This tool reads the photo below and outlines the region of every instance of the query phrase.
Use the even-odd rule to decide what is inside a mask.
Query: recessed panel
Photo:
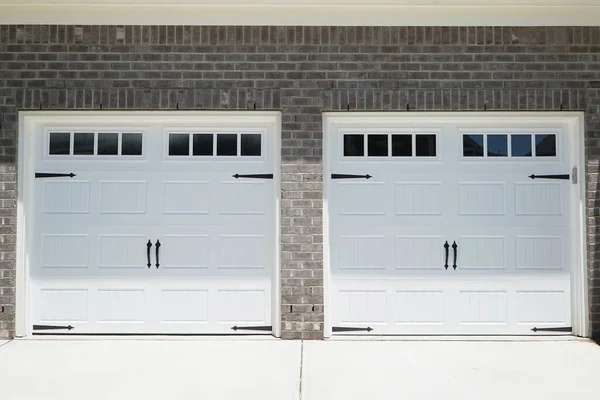
[[[396,241],[395,252],[396,268],[401,269],[440,269],[443,265],[442,254],[443,248],[441,237],[396,236]]]
[[[186,182],[164,181],[164,214],[208,214],[210,211],[210,194],[209,181],[198,181]]]
[[[88,235],[84,234],[78,235],[49,235],[42,235],[42,266],[46,268],[84,268],[88,267]]]
[[[340,290],[337,297],[338,301],[337,307],[339,312],[337,314],[341,324],[362,323],[380,323],[385,322],[386,316],[386,292],[382,291]]]
[[[98,290],[97,297],[97,306],[98,322],[142,323],[145,318],[145,290],[109,289]]]
[[[459,214],[464,215],[503,215],[505,211],[504,200],[505,196],[503,183],[495,183],[480,182],[476,183],[459,183]]]
[[[147,268],[147,254],[146,256],[148,238],[144,235],[124,235],[117,234],[113,235],[99,235],[99,259],[98,263],[100,268]]]
[[[253,269],[264,269],[266,260],[270,260],[270,246],[265,235],[220,235],[218,245],[219,250],[218,257],[218,268]]]
[[[219,208],[219,214],[248,215],[263,215],[267,213],[267,209],[271,203],[270,198],[271,192],[264,181],[223,181],[219,183],[218,193],[219,195],[217,205]]]
[[[218,311],[216,318],[218,322],[237,323],[254,323],[258,324],[263,323],[267,320],[267,315],[265,315],[265,302],[269,300],[264,290],[219,290],[216,298]]]
[[[542,323],[563,325],[567,321],[568,315],[568,299],[563,291],[517,291],[516,310],[517,308],[517,319],[519,323]]]
[[[83,289],[41,289],[39,298],[40,304],[40,322],[86,322],[88,305],[87,298],[87,290]]]
[[[519,269],[533,269],[537,270],[554,269],[561,269],[563,266],[563,242],[561,237],[533,237],[516,237],[516,267]]]
[[[444,322],[444,299],[443,292],[439,291],[396,291],[396,307],[397,311],[396,320],[396,324],[439,324]]]
[[[441,191],[441,183],[397,183],[395,185],[395,211],[396,215],[441,215],[441,202],[443,198]],[[385,201],[385,197],[378,200],[381,202]]]
[[[339,215],[386,215],[386,203],[385,196],[386,190],[384,182],[339,182],[337,189],[337,208],[339,211]]]
[[[146,181],[101,181],[101,213],[134,214],[146,213]]]
[[[515,183],[516,195],[516,215],[562,215],[561,183]]]
[[[210,239],[208,235],[163,235],[163,242],[160,251],[161,253],[160,258],[161,268],[208,268],[211,252]]]
[[[341,236],[339,239],[339,269],[385,269],[388,265],[393,250],[389,248],[384,236]]]
[[[50,214],[54,213],[65,214],[76,214],[89,213],[90,191],[90,185],[89,181],[43,181],[43,212]]]
[[[507,293],[504,291],[460,291],[460,307],[461,323],[470,324],[505,324],[507,321]]]
[[[505,269],[505,237],[460,237],[458,248],[459,260],[458,264],[461,269],[481,269],[485,270],[494,269]]]
[[[162,290],[160,302],[161,306],[161,321],[167,323],[198,323],[207,322],[208,316],[208,290]]]

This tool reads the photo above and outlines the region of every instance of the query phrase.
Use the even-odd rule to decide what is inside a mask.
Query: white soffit
[[[346,0],[116,0],[0,0],[0,24],[67,24],[172,25],[322,25],[445,26],[475,25],[480,26],[596,26],[600,24],[600,0]]]

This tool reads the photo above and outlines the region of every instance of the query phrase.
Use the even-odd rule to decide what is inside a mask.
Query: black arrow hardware
[[[332,327],[332,332],[345,332],[360,331],[364,331],[369,332],[373,331],[373,328],[369,327],[364,327],[366,328],[360,327]]]
[[[151,240],[148,240],[147,245],[146,243],[147,249],[147,267],[149,268],[151,267],[151,263],[150,256],[152,244]]]
[[[74,327],[70,325],[66,326],[46,325],[33,325],[33,330],[70,330],[74,329]]]
[[[263,179],[273,179],[274,175],[272,174],[252,174],[246,175],[236,174],[231,177],[234,177],[235,179],[244,178]]]
[[[76,176],[76,174],[72,173],[37,173],[37,171],[35,174],[35,178],[47,178],[64,177],[68,177],[72,178]]]
[[[272,331],[272,326],[252,326],[242,327],[234,326],[230,328],[235,331],[241,330],[245,330],[264,331]]]
[[[449,248],[450,246],[447,241],[446,241],[443,247],[445,248],[445,263],[444,268],[447,270],[449,266],[448,264],[449,256]]]
[[[543,328],[539,328],[535,327],[531,329],[531,331],[536,332],[572,332],[572,327],[561,327]]]
[[[370,179],[372,176],[368,174],[364,175],[360,175],[340,174],[331,174],[331,179]]]
[[[457,259],[457,246],[456,242],[453,242],[452,247],[454,253],[453,262],[453,269],[456,270],[457,268],[457,263],[456,265]]]
[[[570,175],[569,174],[549,175],[535,175],[533,174],[529,176],[529,178],[534,179],[551,179],[564,180],[568,180],[570,179]]]

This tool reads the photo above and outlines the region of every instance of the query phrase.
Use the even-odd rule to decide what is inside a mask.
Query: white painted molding
[[[182,0],[158,4],[153,0],[141,0],[115,4],[112,0],[101,2],[90,0],[70,0],[69,4],[49,4],[49,0],[19,1],[0,0],[0,24],[72,24],[85,25],[100,24],[123,25],[305,25],[394,26],[598,26],[600,22],[600,3],[596,0],[576,0],[566,1],[548,0],[542,3],[538,0],[525,0],[518,2],[511,0],[481,0],[477,3],[473,0],[427,0],[426,5],[414,6],[415,0],[378,0],[370,3],[365,0],[326,0],[319,2],[309,0],[300,5],[289,0],[260,0],[249,5],[245,0],[227,0],[218,4],[207,4],[208,0]]]

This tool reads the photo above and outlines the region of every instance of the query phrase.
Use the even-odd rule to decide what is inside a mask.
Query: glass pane
[[[484,154],[483,149],[483,135],[474,135],[471,134],[467,135],[463,135],[463,157],[483,157]]]
[[[368,135],[368,156],[377,156],[388,157],[388,135]]]
[[[241,156],[261,156],[261,134],[241,134]]]
[[[50,135],[50,139],[49,154],[54,155],[66,155],[70,154],[70,133],[65,133],[52,132]]]
[[[193,134],[193,156],[213,156],[213,134]]]
[[[237,156],[237,134],[217,134],[217,156]]]
[[[415,140],[416,148],[416,157],[432,157],[436,156],[436,135],[432,134],[428,134],[426,135],[416,135],[416,142]]]
[[[344,136],[344,156],[348,157],[359,156],[361,157],[364,156],[364,134],[349,134]]]
[[[508,139],[507,135],[495,134],[491,134],[487,136],[487,155],[490,157],[508,157]]]
[[[118,155],[118,133],[98,133],[98,155]]]
[[[556,156],[556,135],[552,134],[539,134],[535,135],[536,145],[536,156],[543,157],[552,157]]]
[[[189,156],[189,134],[169,134],[169,149],[168,156]]]
[[[142,133],[122,133],[122,150],[121,155],[142,155]]]
[[[74,133],[74,154],[79,155],[94,155],[94,133]]]
[[[412,157],[412,135],[392,135],[392,156],[407,157]]]
[[[513,157],[528,157],[532,156],[531,135],[511,135],[511,153]]]

